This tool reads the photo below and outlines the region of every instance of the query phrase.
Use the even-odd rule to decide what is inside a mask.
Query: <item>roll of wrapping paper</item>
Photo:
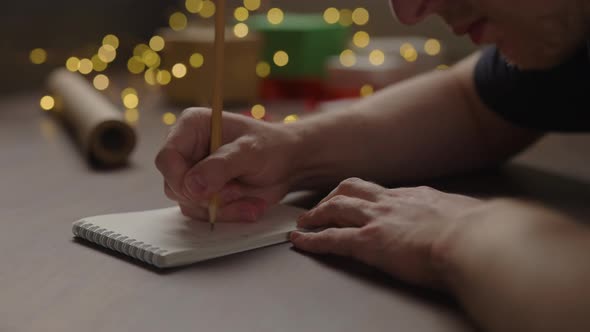
[[[48,81],[49,90],[54,94],[56,101],[56,113],[72,131],[77,142],[88,159],[99,163],[105,166],[115,166],[123,164],[127,161],[137,142],[135,130],[124,121],[122,112],[103,95],[92,87],[90,83],[79,74],[70,72],[64,69],[58,69],[50,74]]]

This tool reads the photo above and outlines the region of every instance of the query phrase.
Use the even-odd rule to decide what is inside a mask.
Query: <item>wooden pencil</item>
[[[224,62],[225,17],[225,0],[216,0],[215,25],[214,52],[215,56],[214,63],[214,80],[212,102],[211,127],[210,138],[210,154],[214,153],[221,145],[222,141],[222,121],[223,99],[223,84]],[[218,195],[214,194],[209,202],[209,221],[211,226],[211,230],[214,230],[218,207]]]

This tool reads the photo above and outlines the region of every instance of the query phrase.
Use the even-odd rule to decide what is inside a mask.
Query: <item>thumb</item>
[[[239,140],[233,142],[219,148],[216,152],[202,160],[192,167],[186,174],[184,180],[185,191],[188,197],[194,200],[199,200],[208,198],[212,193],[217,193],[228,183],[237,178],[254,173],[260,168],[257,164],[261,159],[256,156],[250,144],[245,144]]]

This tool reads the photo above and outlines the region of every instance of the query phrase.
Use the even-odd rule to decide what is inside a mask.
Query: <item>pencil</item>
[[[214,153],[221,145],[222,139],[222,120],[223,98],[223,83],[224,61],[225,16],[225,0],[216,0],[215,25],[214,52],[215,55],[214,66],[214,78],[212,102],[212,106],[210,138],[210,154]],[[218,195],[215,193],[209,201],[209,219],[211,230],[214,230],[218,207]]]

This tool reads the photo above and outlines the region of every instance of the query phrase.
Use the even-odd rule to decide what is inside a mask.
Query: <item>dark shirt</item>
[[[495,47],[485,49],[475,68],[474,76],[476,88],[480,97],[485,104],[505,119],[519,126],[545,131],[577,132],[590,131],[590,43],[580,48],[572,57],[560,65],[548,70],[538,71],[530,71],[520,70],[507,62]]]

